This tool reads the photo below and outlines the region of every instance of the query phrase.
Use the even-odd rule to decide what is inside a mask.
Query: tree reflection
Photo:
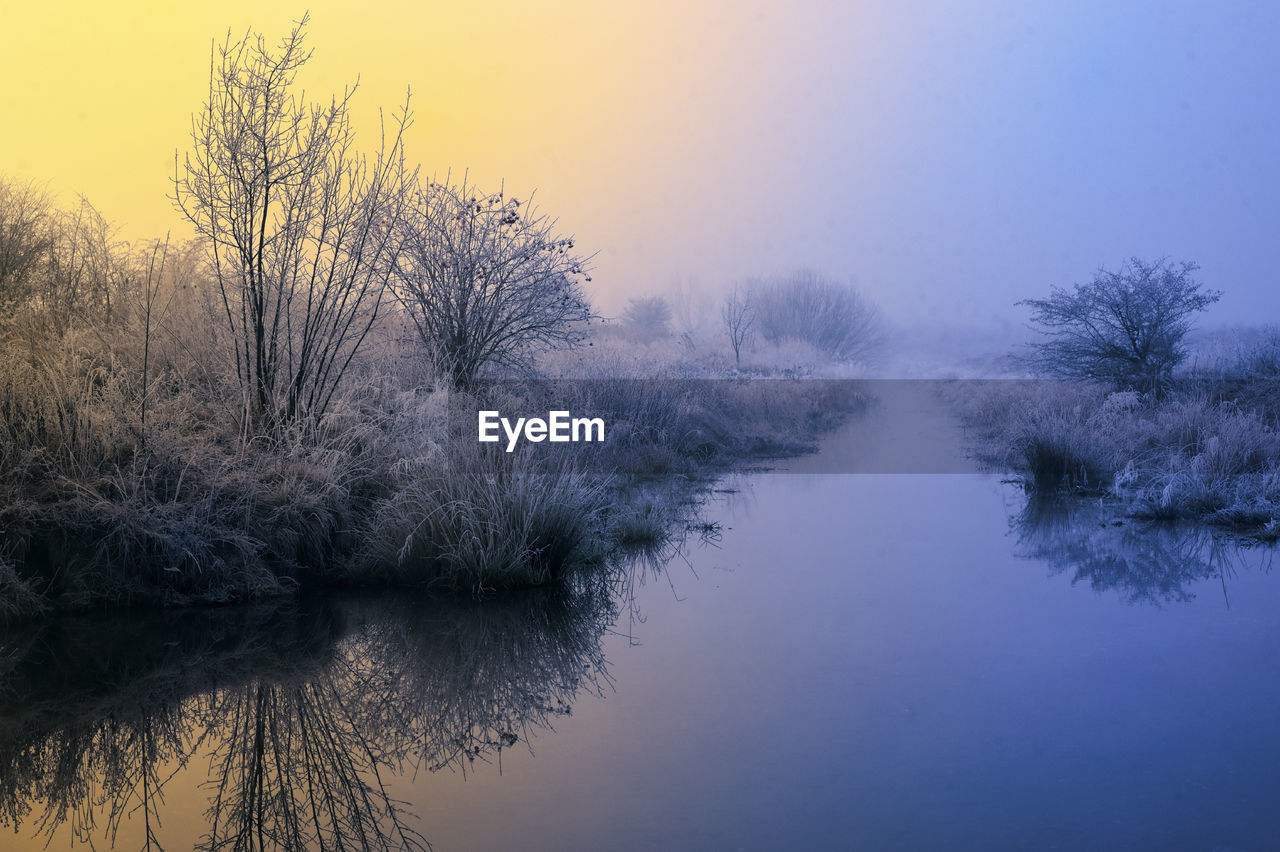
[[[36,834],[50,838],[64,826],[72,840],[90,844],[95,836],[104,836],[114,845],[125,816],[137,816],[138,846],[158,849],[157,834],[165,784],[198,750],[204,733],[192,723],[199,690],[211,681],[231,683],[248,677],[260,667],[315,664],[334,637],[334,625],[317,612],[284,613],[268,607],[247,607],[225,612],[164,613],[147,618],[119,615],[54,621],[32,633],[7,635],[0,643],[9,664],[0,683],[0,821],[16,830],[30,818]]]
[[[198,848],[211,850],[430,848],[404,804],[393,797],[389,778],[406,773],[452,769],[467,771],[478,761],[501,761],[501,754],[568,713],[582,691],[601,692],[610,684],[601,641],[620,615],[621,565],[611,574],[563,588],[482,601],[372,597],[169,614],[68,620],[0,638],[0,821],[12,830],[78,842],[160,849],[166,789],[192,811],[190,773],[207,772],[201,792],[205,819]]]
[[[360,699],[343,695],[339,684],[326,669],[309,682],[270,684],[259,682],[215,697],[206,708],[207,730],[215,744],[211,769],[213,793],[207,815],[209,832],[198,848],[208,850],[322,849],[352,847],[366,850],[427,848],[419,833],[405,825],[398,804],[388,795],[371,744],[378,732],[365,724]]]
[[[1018,542],[1017,555],[1046,563],[1054,574],[1070,574],[1073,583],[1085,582],[1096,591],[1114,591],[1129,603],[1163,604],[1194,599],[1193,586],[1200,581],[1218,578],[1225,594],[1227,580],[1247,562],[1247,550],[1219,532],[1200,524],[1177,524],[1136,521],[1118,516],[1113,508],[1099,501],[1087,501],[1067,496],[1031,495],[1010,523]],[[1269,564],[1269,552],[1262,557]]]

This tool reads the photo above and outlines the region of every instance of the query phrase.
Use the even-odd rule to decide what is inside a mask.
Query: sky
[[[1196,261],[1202,282],[1225,293],[1210,318],[1223,323],[1280,321],[1271,245],[1280,229],[1280,121],[1275,85],[1280,76],[1280,4],[1269,2],[867,2],[698,0],[507,2],[253,3],[122,2],[117,4],[0,2],[0,174],[41,182],[66,203],[83,193],[132,240],[187,232],[168,199],[176,152],[189,145],[190,118],[206,97],[213,43],[254,28],[276,41],[308,9],[313,57],[301,77],[309,95],[324,99],[360,77],[354,113],[365,146],[376,147],[380,108],[390,114],[411,90],[415,122],[407,138],[407,155],[429,175],[466,174],[478,185],[528,194],[594,257],[593,296],[607,314],[631,297],[683,287],[714,294],[739,279],[809,267],[856,284],[896,322],[983,324],[1026,320],[1016,301],[1083,280],[1132,256]]]

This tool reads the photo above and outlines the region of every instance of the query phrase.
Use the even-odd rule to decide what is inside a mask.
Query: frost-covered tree
[[[34,184],[0,178],[0,315],[11,316],[18,305],[28,299],[36,287],[35,283],[52,248],[54,236],[54,213],[47,193]]]
[[[774,343],[787,339],[807,342],[819,351],[838,361],[853,361],[870,357],[882,343],[881,326],[875,309],[852,284],[837,282],[812,271],[802,270],[783,278],[755,282],[751,288],[751,299],[754,305],[759,332],[764,339]]]
[[[55,208],[46,192],[33,184],[0,179],[0,339],[12,334],[19,327],[32,345],[65,334],[75,323],[92,319],[109,320],[112,316],[113,300],[126,277],[121,267],[121,246],[107,220],[83,197],[70,209]]]
[[[1043,337],[1033,345],[1029,363],[1048,374],[1076,378],[1098,378],[1114,382],[1119,386],[1146,390],[1160,387],[1188,354],[1183,341],[1191,326],[1191,317],[1219,300],[1221,293],[1205,289],[1191,276],[1199,267],[1193,262],[1147,261],[1132,257],[1118,271],[1098,270],[1090,282],[1069,289],[1054,287],[1047,298],[1020,301],[1032,310],[1031,321]]]
[[[747,293],[742,287],[734,286],[726,296],[721,308],[721,316],[735,356],[735,364],[740,365],[741,351],[749,336],[755,320],[755,313]]]
[[[453,185],[447,182],[430,182],[414,191],[404,219],[397,225],[402,250],[394,269],[394,292],[418,331],[421,340],[456,387],[470,387],[486,368],[527,368],[534,353],[557,348],[571,348],[584,342],[592,313],[581,283],[590,281],[589,258],[577,253],[574,238],[558,235],[555,221],[538,212],[527,198],[523,201],[501,192],[486,195],[465,183]]]
[[[400,139],[409,121],[407,108],[396,118],[380,149],[370,157],[356,151],[349,110],[355,87],[326,104],[306,103],[295,89],[296,77],[312,54],[304,45],[305,16],[274,50],[260,34],[222,45],[211,68],[209,98],[192,122],[191,147],[174,174],[174,202],[209,245],[224,319],[230,331],[235,366],[249,419],[260,425],[322,416],[377,318],[397,251],[397,224],[403,208],[407,178]]]

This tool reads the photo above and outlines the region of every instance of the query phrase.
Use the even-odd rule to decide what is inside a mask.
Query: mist
[[[0,820],[14,847],[466,849],[833,848],[1270,848],[1280,833],[1279,704],[1280,328],[1266,246],[1277,230],[1277,9],[1267,4],[831,2],[590,3],[585,0],[268,8],[240,3],[24,6],[0,18],[0,424]]]

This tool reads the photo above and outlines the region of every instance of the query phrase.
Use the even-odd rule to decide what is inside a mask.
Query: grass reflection
[[[636,566],[621,560],[612,573],[557,587],[486,600],[373,596],[155,614],[128,613],[49,621],[37,629],[0,636],[0,823],[35,840],[156,849],[175,832],[190,832],[203,850],[429,848],[422,825],[392,793],[392,779],[422,771],[471,771],[477,762],[493,762],[566,714],[582,692],[601,693],[611,686],[601,641],[631,604],[619,591],[629,589]],[[203,824],[170,826],[168,821],[203,811]],[[205,772],[198,791],[187,779]],[[166,794],[182,807],[165,808]]]
[[[1019,556],[1045,562],[1053,574],[1067,574],[1074,583],[1084,583],[1097,591],[1115,591],[1126,603],[1158,605],[1191,601],[1195,596],[1195,585],[1217,578],[1225,595],[1229,578],[1244,567],[1259,564],[1269,569],[1272,551],[1244,545],[1236,538],[1200,524],[1142,521],[1118,515],[1115,507],[1104,502],[1038,493],[1029,495],[1011,521]]]

